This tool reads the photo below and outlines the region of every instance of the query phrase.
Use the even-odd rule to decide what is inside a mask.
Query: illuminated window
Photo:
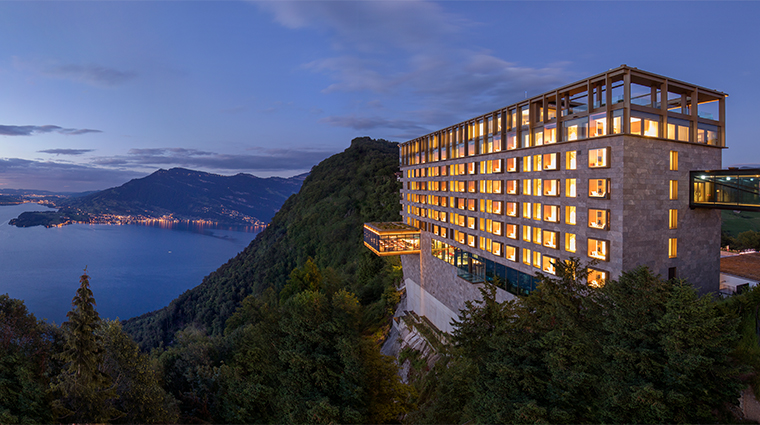
[[[559,232],[547,230],[543,230],[542,235],[543,242],[543,246],[550,248],[557,249],[558,247]]]
[[[489,220],[490,223],[491,221],[491,225],[490,232],[496,235],[497,235],[501,236],[503,231],[503,223],[499,221],[493,221]]]
[[[476,218],[474,217],[467,217],[467,228],[475,230],[476,228]]]
[[[532,231],[532,227],[531,226],[523,225],[522,228],[522,233],[523,233],[522,237],[523,241],[527,242],[531,242]]]
[[[540,252],[533,251],[533,266],[537,268],[541,268],[541,258],[542,256]]]
[[[502,243],[499,243],[495,242],[493,243],[492,244],[491,251],[494,255],[499,256],[503,255],[502,254]]]
[[[496,174],[501,173],[503,173],[503,160],[501,159],[496,159],[498,160],[493,160],[489,161],[490,165],[490,170],[491,172]]]
[[[501,180],[496,180],[492,182],[492,193],[498,194],[502,194],[503,192],[503,181]]]
[[[592,258],[604,261],[609,261],[609,241],[594,239],[588,238],[588,256]]]
[[[524,179],[522,183],[523,189],[523,195],[531,195],[532,191],[532,179]]]
[[[576,207],[574,206],[566,206],[565,209],[565,223],[571,225],[576,225]]]
[[[683,141],[688,142],[690,139],[690,132],[691,124],[689,120],[685,120],[668,117],[667,134],[667,138],[673,140]]]
[[[543,155],[543,170],[548,171],[558,170],[558,153],[549,153]]]
[[[517,232],[518,234],[518,226],[515,224],[506,224],[506,237],[512,239],[517,239],[518,237]]]
[[[608,198],[608,179],[589,179],[589,197],[598,198]]]
[[[559,190],[560,180],[556,179],[551,180],[543,180],[543,196],[559,196]]]
[[[605,285],[607,278],[607,272],[590,268],[588,268],[588,274],[587,281],[589,286],[594,287],[602,287]]]
[[[551,222],[559,222],[559,207],[555,205],[543,205],[543,217],[544,221]]]
[[[470,211],[477,211],[476,206],[476,200],[474,199],[467,199],[467,209]]]
[[[669,229],[677,229],[678,215],[678,210],[674,209],[670,209],[669,212]]]
[[[523,247],[522,252],[522,262],[527,265],[531,265],[531,250]]]
[[[542,155],[534,155],[533,158],[533,170],[537,171],[541,171],[543,167],[542,166]]]
[[[529,125],[530,122],[529,117],[529,107],[530,106],[526,105],[520,108],[521,116],[521,124],[522,126]]]
[[[457,164],[457,175],[465,175],[466,173],[466,164],[462,163],[461,164]]]
[[[677,239],[675,238],[669,238],[669,243],[668,250],[669,258],[676,258],[677,256]]]
[[[608,230],[609,210],[595,209],[589,209],[588,220],[588,227],[598,229],[604,230]]]
[[[598,149],[593,149],[589,150],[589,168],[603,168],[609,166],[608,155],[609,157],[609,148],[600,148]]]
[[[522,140],[521,147],[526,148],[531,147],[530,138],[530,133],[526,131],[523,131],[522,134]]]
[[[500,215],[503,214],[503,201],[493,201],[491,205],[491,213]]]
[[[517,161],[518,163],[518,158],[507,158],[506,161],[507,164],[506,167],[507,172],[517,172],[518,170],[518,166]]]
[[[670,180],[669,185],[669,199],[672,200],[677,200],[678,198],[678,181],[676,180]]]
[[[565,233],[565,250],[569,252],[574,253],[576,252],[576,235],[571,233]]]
[[[607,129],[606,116],[605,112],[600,114],[596,114],[589,117],[589,137],[593,137],[602,136],[607,134],[606,127]]]
[[[506,134],[507,150],[513,150],[517,148],[517,142],[516,133],[514,132],[510,132]]]
[[[516,202],[507,202],[506,205],[506,215],[512,217],[517,217],[518,215],[518,203]]]
[[[678,152],[676,151],[670,151],[670,168],[668,168],[672,171],[677,171],[678,169]]]
[[[566,184],[565,196],[568,197],[576,197],[577,195],[577,189],[576,191],[577,186],[576,182],[577,180],[573,178],[574,179],[567,179],[565,180]]]
[[[473,180],[469,180],[471,181],[467,181],[467,192],[472,193],[477,193],[477,181]]]
[[[518,180],[507,180],[506,183],[507,188],[506,189],[506,193],[509,194],[517,194],[519,189],[519,187]]]
[[[638,112],[631,112],[630,125],[630,134],[642,135],[650,137],[659,137],[659,122],[660,118],[659,115],[644,113],[636,111]]]
[[[476,246],[476,242],[475,237],[474,235],[467,235],[467,245],[474,248]]]
[[[588,120],[584,117],[585,118],[571,119],[573,120],[563,121],[562,123],[564,130],[564,141],[572,141],[586,138],[587,134]]]
[[[454,236],[455,240],[461,244],[464,244],[466,240],[466,236],[468,236],[464,233],[456,230],[454,232]]]
[[[543,135],[544,139],[544,144],[551,144],[556,143],[556,124],[552,124],[550,125],[545,125]]]
[[[556,274],[555,267],[555,265],[556,259],[552,257],[548,256],[544,256],[543,259],[543,265],[542,270],[547,273],[554,274]]]
[[[533,219],[536,220],[541,220],[542,212],[542,205],[539,203],[534,203],[533,206]]]
[[[513,246],[506,245],[505,248],[505,255],[506,259],[514,262],[517,261],[517,248]]]
[[[533,195],[536,196],[541,196],[542,190],[542,180],[537,178],[538,179],[533,179]]]
[[[539,245],[541,245],[542,237],[542,231],[539,227],[535,227],[532,229],[533,233],[533,243],[535,243]]]
[[[567,151],[566,154],[566,167],[564,167],[568,170],[575,170],[577,167],[577,152],[575,151]]]
[[[523,172],[531,172],[532,170],[532,165],[531,156],[525,156],[522,161],[523,165]]]
[[[544,144],[543,141],[543,129],[535,129],[533,133],[534,146],[541,146]]]

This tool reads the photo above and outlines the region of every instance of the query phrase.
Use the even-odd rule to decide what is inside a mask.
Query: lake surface
[[[200,284],[203,278],[225,263],[250,244],[258,232],[249,232],[226,229],[196,228],[190,226],[174,229],[137,225],[70,225],[58,228],[31,227],[19,228],[9,225],[8,221],[26,211],[43,211],[49,209],[41,205],[28,203],[14,206],[0,206],[0,294],[23,300],[28,309],[38,317],[59,324],[65,320],[84,268],[90,276],[90,283],[101,317],[127,319],[165,306],[184,291]]]

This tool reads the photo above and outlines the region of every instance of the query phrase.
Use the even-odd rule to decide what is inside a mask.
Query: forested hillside
[[[363,260],[368,254],[362,247],[362,223],[369,221],[391,221],[399,219],[398,191],[400,186],[395,175],[398,170],[398,148],[396,143],[366,138],[356,138],[348,149],[325,160],[313,168],[298,193],[288,199],[269,225],[244,251],[204,279],[200,285],[184,293],[164,308],[126,321],[123,328],[145,349],[169,343],[176,332],[191,324],[206,330],[210,334],[219,334],[224,330],[225,322],[240,305],[241,301],[249,294],[260,294],[268,287],[278,290],[284,287],[291,271],[305,263],[312,256],[319,268],[333,268],[339,279],[352,278],[358,273]],[[376,299],[383,293],[384,286],[379,283],[355,287],[355,293],[363,303]]]

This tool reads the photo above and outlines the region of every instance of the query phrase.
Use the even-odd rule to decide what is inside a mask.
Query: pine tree
[[[65,366],[52,385],[52,390],[59,397],[54,403],[54,412],[64,421],[99,423],[107,422],[121,415],[109,402],[117,396],[110,378],[101,371],[103,360],[103,346],[101,338],[96,332],[101,325],[101,320],[95,308],[95,300],[89,285],[89,278],[86,269],[80,279],[80,285],[72,302],[72,309],[67,315],[69,320],[62,325],[65,338],[65,350],[58,356]]]

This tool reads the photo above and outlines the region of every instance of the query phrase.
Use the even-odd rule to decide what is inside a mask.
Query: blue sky
[[[403,141],[518,101],[524,98],[625,64],[727,93],[727,149],[723,153],[723,166],[760,163],[755,125],[760,86],[760,49],[756,30],[760,2],[582,2],[276,1],[152,1],[2,2],[0,8],[0,187],[74,191],[105,189],[163,168],[178,166],[228,175],[243,172],[261,176],[290,176],[305,172],[321,160],[348,147],[353,137],[364,136]]]

